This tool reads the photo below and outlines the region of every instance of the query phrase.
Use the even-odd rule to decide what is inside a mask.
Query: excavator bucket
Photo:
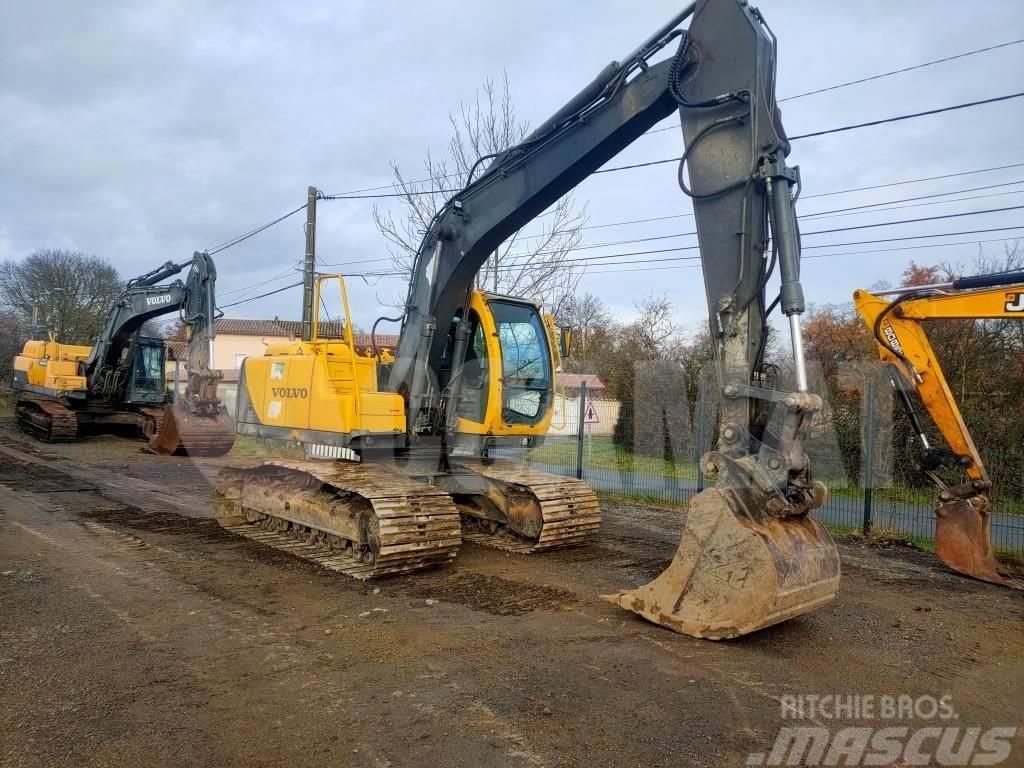
[[[650,584],[602,598],[679,633],[715,640],[737,637],[805,613],[831,601],[839,588],[840,564],[836,546],[822,525],[805,514],[783,519],[760,513],[750,514],[736,489],[715,487],[700,492],[689,505],[686,527],[679,547],[669,567]]]
[[[1024,591],[1024,580],[1009,577],[1000,571],[994,556],[991,540],[991,518],[988,499],[982,495],[970,498],[956,499],[939,505],[937,511],[935,541],[937,555],[951,568],[970,577]]]
[[[178,404],[168,404],[165,408],[159,428],[150,440],[149,448],[156,453],[166,455],[215,456],[225,455],[232,448],[235,438],[235,430],[233,421],[223,410],[219,410],[216,416],[208,416],[190,413]]]

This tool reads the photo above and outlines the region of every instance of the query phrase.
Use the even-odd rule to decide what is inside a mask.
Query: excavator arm
[[[855,307],[875,338],[880,359],[885,363],[898,397],[910,421],[918,441],[917,464],[939,488],[935,539],[937,555],[953,569],[972,577],[1024,590],[1024,583],[1000,573],[991,545],[990,481],[982,459],[946,379],[925,328],[928,321],[956,319],[1024,319],[1024,271],[959,278],[944,284],[898,289],[873,294],[860,289],[854,293]],[[932,447],[907,388],[914,390],[948,448]],[[947,485],[936,471],[944,467],[960,470],[967,480],[954,486]]]
[[[395,362],[389,372],[388,388],[404,395],[410,444],[445,438],[452,432],[468,338],[467,324],[455,321],[477,271],[497,246],[671,113],[680,114],[685,150],[679,171],[680,188],[693,202],[723,403],[720,446],[701,461],[702,470],[718,482],[691,502],[686,534],[673,563],[654,583],[608,598],[651,620],[685,633],[716,638],[740,635],[802,613],[831,600],[838,586],[839,564],[834,542],[806,513],[825,502],[825,487],[812,479],[803,444],[820,398],[808,392],[799,319],[805,307],[799,279],[799,235],[795,212],[800,172],[785,163],[789,149],[775,100],[775,39],[760,13],[744,0],[701,0],[683,10],[620,62],[612,62],[588,85],[518,145],[492,159],[479,176],[474,172],[432,220],[416,255]],[[787,317],[793,343],[795,392],[777,390],[773,367],[764,363],[767,318],[766,285],[777,264],[782,279],[778,305]],[[783,411],[775,435],[767,430],[774,410]],[[675,54],[656,62],[652,59],[674,42]],[[445,369],[446,350],[453,350]]]
[[[96,396],[110,398],[118,396],[117,385],[123,350],[131,344],[144,323],[180,310],[190,344],[190,369],[209,368],[213,337],[215,268],[208,254],[196,252],[191,260],[178,263],[168,262],[150,272],[129,281],[120,297],[114,301],[90,354],[84,361],[84,372],[89,390]],[[185,281],[161,282],[180,273],[187,266],[192,266]],[[208,339],[204,349],[196,349],[192,339]]]

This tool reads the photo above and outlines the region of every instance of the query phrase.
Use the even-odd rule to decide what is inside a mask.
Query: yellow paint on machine
[[[270,345],[263,357],[245,360],[245,380],[249,396],[260,422],[269,426],[346,433],[357,431],[376,433],[403,433],[405,429],[404,402],[399,394],[377,391],[376,360],[361,356],[343,342],[288,342]]]
[[[59,344],[52,337],[49,341],[33,340],[25,343],[22,353],[14,358],[14,370],[25,372],[27,384],[49,390],[55,395],[73,391],[86,390],[86,381],[84,376],[79,375],[79,364],[91,354],[91,347],[79,345]]]
[[[317,301],[324,284],[335,281],[339,284],[345,311],[345,321],[339,338],[321,337],[318,323],[314,321],[313,340],[309,342],[295,340],[268,345],[262,357],[245,359],[244,382],[254,412],[260,423],[267,426],[297,430],[313,430],[338,434],[404,434],[406,430],[405,404],[402,395],[379,390],[377,357],[358,354],[354,345],[344,281],[340,276],[326,275],[318,277],[316,289]],[[486,366],[482,381],[486,391],[486,405],[479,420],[459,417],[457,430],[463,434],[522,437],[545,435],[550,425],[553,411],[550,403],[541,417],[533,423],[507,423],[503,417],[505,376],[499,330],[488,304],[489,294],[474,290],[466,313],[478,326],[479,353]],[[554,371],[561,362],[553,323],[545,320],[547,370]],[[393,358],[385,351],[378,362],[389,363]],[[493,297],[508,302],[508,297]]]

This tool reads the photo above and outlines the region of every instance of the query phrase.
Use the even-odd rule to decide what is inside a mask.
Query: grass
[[[697,474],[697,466],[692,462],[675,462],[656,457],[643,456],[632,452],[627,448],[614,442],[611,437],[594,437],[585,442],[584,464],[587,469],[634,472],[641,474],[662,477],[695,478]],[[531,462],[564,465],[576,465],[576,442],[571,440],[563,442],[548,441],[543,445],[532,450],[525,458]]]
[[[270,438],[261,438],[243,435],[238,435],[229,456],[233,458],[247,459],[272,458],[294,460],[304,460],[304,452],[299,444],[292,442]]]

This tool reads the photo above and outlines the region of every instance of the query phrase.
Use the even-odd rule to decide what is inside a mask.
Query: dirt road
[[[523,558],[465,544],[452,568],[366,585],[229,535],[212,522],[208,483],[219,462],[148,456],[123,438],[97,438],[75,446],[41,446],[2,425],[0,440],[0,766],[322,766],[744,766],[748,752],[769,749],[780,724],[780,697],[800,693],[951,694],[962,724],[1019,726],[1024,704],[1024,602],[1021,595],[950,575],[931,556],[842,545],[844,580],[839,599],[827,608],[735,642],[715,643],[677,636],[597,599],[598,594],[643,583],[659,573],[675,551],[683,521],[678,512],[604,504],[605,526],[597,543],[581,549]]]

